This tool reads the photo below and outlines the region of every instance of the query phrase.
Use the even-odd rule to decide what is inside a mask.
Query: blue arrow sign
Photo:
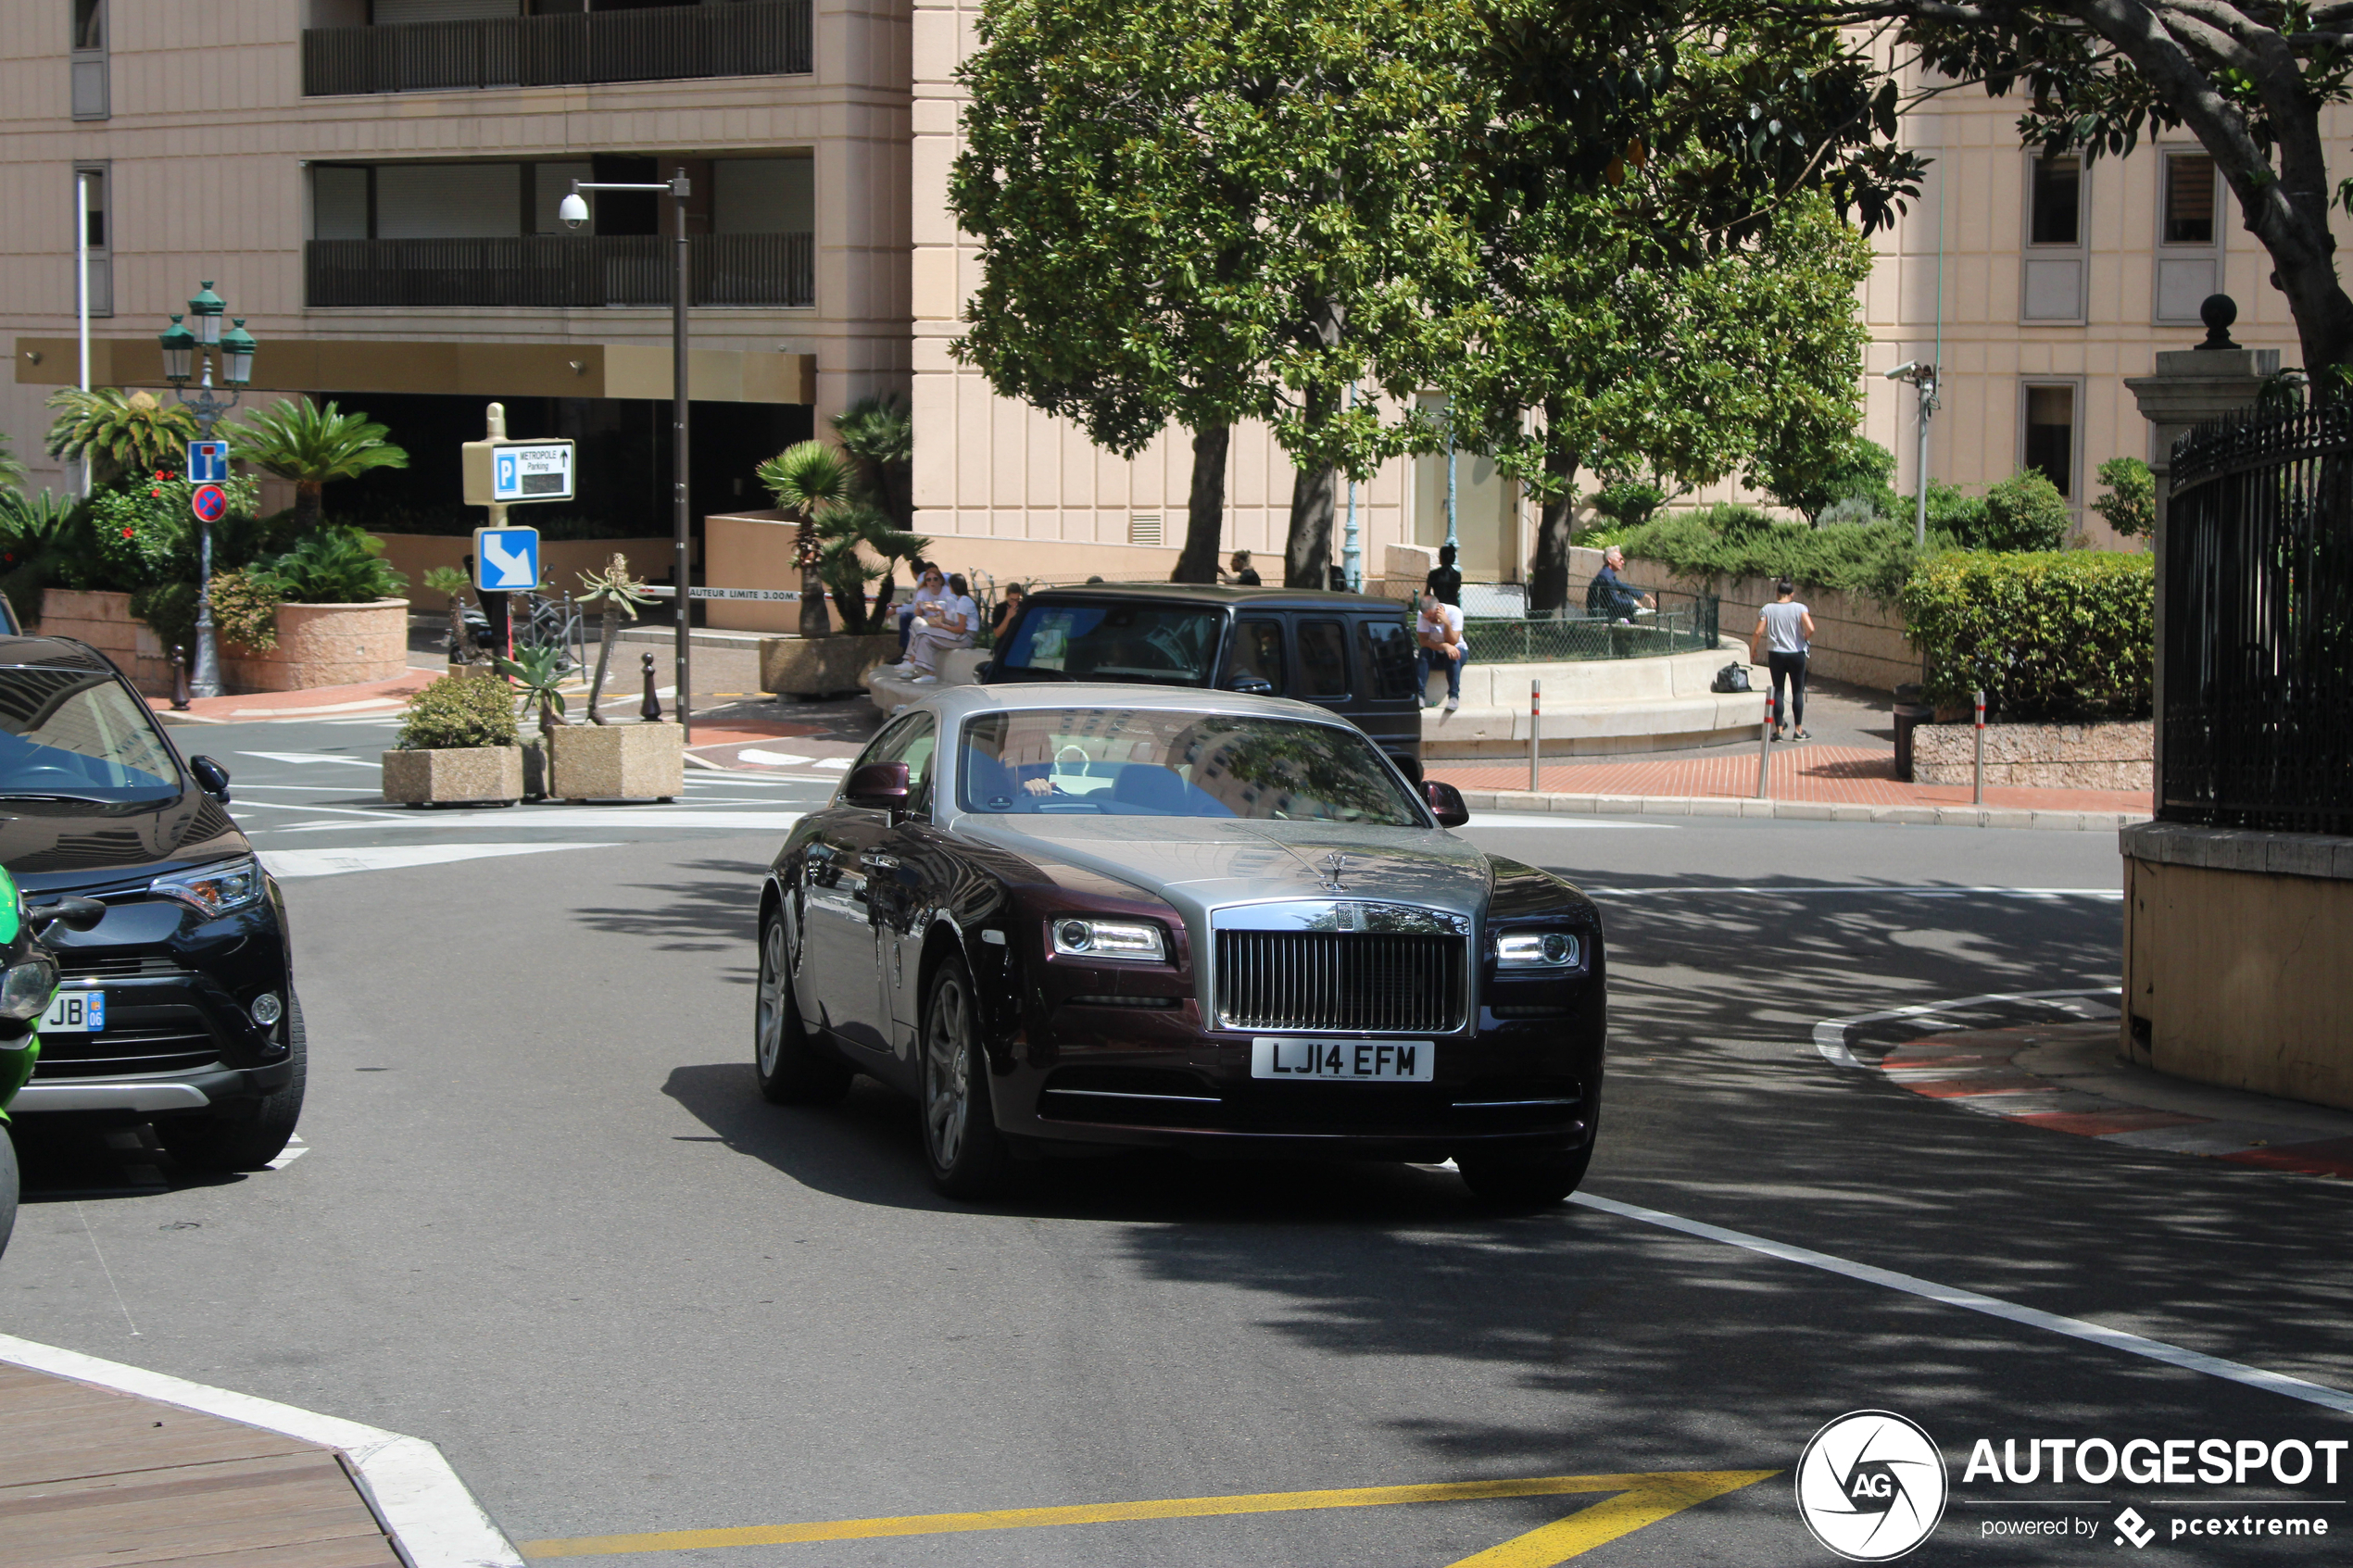
[[[474,531],[474,584],[479,591],[508,592],[530,590],[538,587],[540,539],[536,530],[529,528],[484,528]]]
[[[192,484],[220,484],[228,479],[229,444],[221,439],[190,442],[187,446],[186,475]]]

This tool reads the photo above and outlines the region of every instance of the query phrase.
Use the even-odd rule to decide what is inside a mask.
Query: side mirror
[[[1441,827],[1451,828],[1466,825],[1469,817],[1469,811],[1458,789],[1453,784],[1439,781],[1425,780],[1421,786],[1425,799]]]
[[[1228,682],[1228,689],[1239,694],[1257,696],[1271,696],[1275,692],[1272,684],[1261,677],[1242,675],[1234,678]]]
[[[844,803],[855,808],[897,812],[908,809],[912,794],[910,771],[907,764],[900,762],[882,762],[866,765],[854,771],[845,784],[842,794]]]
[[[221,804],[230,803],[229,786],[232,775],[219,763],[207,756],[195,756],[189,759],[190,771],[205,793]]]
[[[108,909],[102,901],[82,897],[66,897],[46,904],[28,906],[25,910],[26,920],[37,935],[54,924],[62,924],[75,931],[88,931],[99,924],[106,917]]]

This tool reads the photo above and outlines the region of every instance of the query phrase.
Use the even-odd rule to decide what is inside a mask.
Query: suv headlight
[[[0,1017],[19,1021],[36,1020],[45,1012],[57,986],[58,970],[53,959],[45,952],[37,950],[23,960],[9,966],[0,976]]]
[[[1575,934],[1560,932],[1506,932],[1494,938],[1494,957],[1499,969],[1529,971],[1570,971],[1578,967],[1581,959],[1581,943]]]
[[[176,899],[213,918],[252,904],[263,897],[263,874],[257,859],[249,856],[156,878],[149,885],[149,892]]]
[[[1050,921],[1052,949],[1056,954],[1094,959],[1124,960],[1159,962],[1166,960],[1166,945],[1161,929],[1153,923],[1063,916]]]

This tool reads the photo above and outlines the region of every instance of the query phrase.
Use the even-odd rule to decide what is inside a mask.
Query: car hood
[[[1064,816],[999,817],[966,814],[955,824],[957,833],[1026,858],[1079,865],[1164,899],[1184,911],[1198,938],[1206,935],[1208,910],[1239,904],[1296,899],[1348,899],[1445,910],[1479,920],[1492,883],[1488,859],[1478,847],[1441,830],[1229,819]],[[1333,855],[1344,857],[1329,878]]]
[[[126,807],[44,800],[0,800],[0,860],[28,892],[57,892],[132,882],[175,869],[251,852],[247,839],[215,801],[194,789],[158,806]]]

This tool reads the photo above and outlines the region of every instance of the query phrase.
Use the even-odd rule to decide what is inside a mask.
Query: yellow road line
[[[735,1546],[794,1544],[1063,1525],[1591,1493],[1625,1494],[1466,1561],[1482,1568],[1531,1568],[1554,1563],[1697,1503],[1765,1479],[1775,1471],[1635,1474],[1543,1477],[1163,1499],[538,1540],[521,1544],[527,1559],[670,1551]],[[1598,1525],[1559,1537],[1557,1553],[1549,1534],[1598,1515]]]

